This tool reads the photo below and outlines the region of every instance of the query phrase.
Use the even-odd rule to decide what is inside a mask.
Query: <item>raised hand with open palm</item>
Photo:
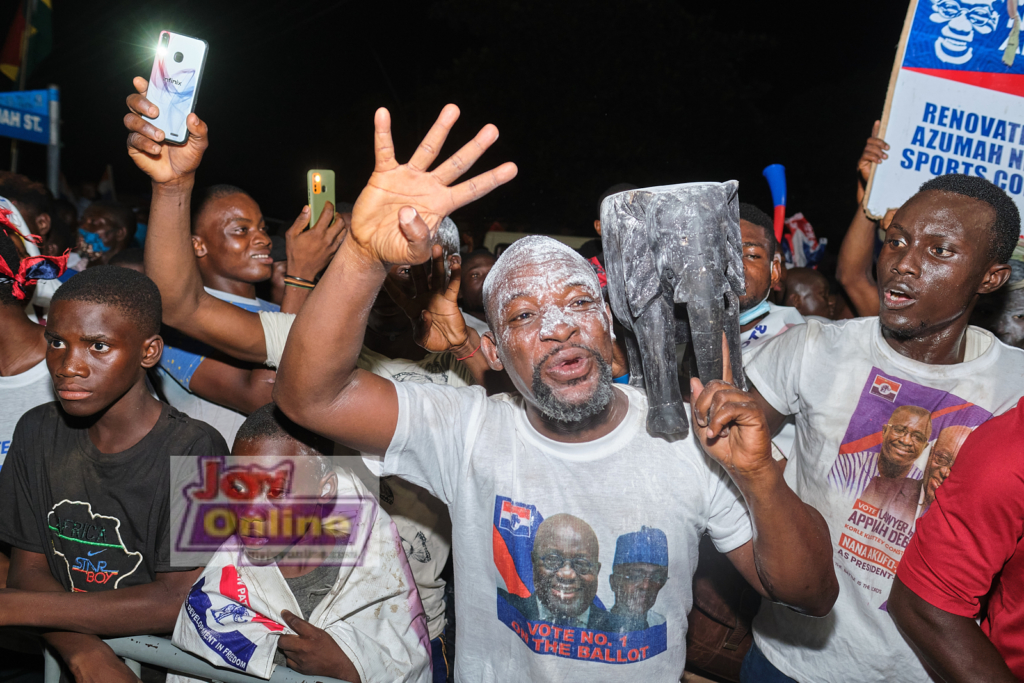
[[[430,259],[433,236],[443,218],[458,208],[478,199],[515,177],[518,168],[511,161],[456,185],[451,185],[466,172],[497,139],[499,130],[491,124],[484,126],[473,139],[432,171],[428,170],[436,158],[459,114],[458,106],[449,103],[443,110],[408,162],[400,165],[395,157],[389,112],[383,108],[377,110],[374,120],[375,168],[367,184],[355,202],[350,233],[352,242],[370,256],[386,264],[420,264]],[[399,220],[399,211],[408,206],[418,214],[419,220]]]

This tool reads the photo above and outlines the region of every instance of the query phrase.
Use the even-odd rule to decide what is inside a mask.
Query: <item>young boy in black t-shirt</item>
[[[43,637],[58,651],[77,681],[136,681],[136,677],[94,633],[108,636],[171,632],[180,606],[200,570],[180,571],[170,565],[169,455],[225,454],[229,451],[218,431],[153,398],[145,386],[145,370],[158,364],[164,344],[159,334],[161,307],[159,291],[148,277],[129,269],[107,266],[90,269],[66,282],[53,296],[46,332],[46,361],[59,401],[28,410],[18,423],[0,478],[0,539],[13,546],[8,586],[21,590],[0,595],[0,624],[54,629]]]

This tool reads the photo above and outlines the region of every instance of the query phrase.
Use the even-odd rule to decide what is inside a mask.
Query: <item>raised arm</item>
[[[258,316],[215,298],[205,292],[193,250],[190,231],[190,205],[196,170],[208,145],[208,127],[193,112],[185,119],[190,136],[184,145],[175,145],[165,142],[164,133],[141,116],[157,116],[158,108],[145,98],[149,82],[137,76],[133,83],[137,91],[126,99],[130,111],[123,120],[130,133],[127,140],[129,157],[152,179],[152,199],[145,251],[146,273],[160,289],[165,323],[230,355],[245,360],[261,362],[267,358],[262,328]]]
[[[783,479],[783,468],[774,461],[771,454],[771,433],[766,419],[753,397],[725,382],[715,381],[703,386],[698,378],[690,380],[694,430],[704,449],[724,467],[743,495],[749,511],[753,532],[752,541],[728,553],[728,557],[749,583],[765,597],[812,616],[823,616],[829,613],[838,596],[839,588],[832,562],[829,530],[821,514],[800,500]]]
[[[877,287],[873,272],[874,238],[876,223],[866,215],[862,206],[866,184],[873,164],[881,164],[888,156],[885,151],[890,147],[878,136],[880,122],[876,121],[857,165],[858,175],[857,209],[841,245],[837,267],[836,276],[848,295],[858,316],[873,316],[878,314],[879,302]]]
[[[328,265],[346,235],[348,223],[345,219],[350,214],[336,214],[334,205],[327,202],[315,226],[309,227],[309,207],[305,205],[300,215],[285,234],[287,259],[286,276],[295,277],[312,283],[318,274]],[[284,298],[281,305],[281,312],[297,313],[308,296],[311,290],[286,284]]]
[[[428,171],[459,115],[458,107],[446,106],[407,164],[398,164],[392,143],[390,114],[383,108],[375,113],[375,170],[355,203],[350,231],[321,281],[304,304],[290,332],[279,370],[274,393],[275,401],[290,418],[309,429],[364,452],[383,455],[392,440],[398,417],[397,397],[391,382],[356,368],[371,304],[382,284],[389,264],[422,264],[431,256],[432,237],[443,218],[454,210],[481,197],[514,177],[517,169],[511,162],[452,187],[497,138],[498,130],[492,125],[485,126],[476,137],[433,171]]]
[[[149,82],[137,77],[133,82],[137,92],[126,99],[130,111],[123,121],[130,132],[127,141],[129,156],[152,180],[153,195],[145,253],[146,271],[160,289],[165,323],[237,359],[261,363],[267,359],[264,333],[258,315],[213,297],[205,291],[193,251],[190,228],[190,205],[196,172],[208,144],[208,127],[193,113],[186,119],[190,137],[183,146],[165,143],[163,133],[141,116],[156,116],[157,108],[145,98]],[[309,211],[305,206],[287,233],[288,273],[310,281],[327,265],[344,236],[345,223],[335,219],[333,206],[323,212],[316,225],[308,231]],[[287,292],[282,310],[296,313],[306,296],[306,292]]]

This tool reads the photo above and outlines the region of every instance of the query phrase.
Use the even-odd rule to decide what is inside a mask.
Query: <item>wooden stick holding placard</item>
[[[891,73],[882,115],[880,121],[879,137],[884,139],[897,80],[903,63],[904,54],[917,6],[918,0],[911,0],[906,15]],[[877,167],[877,163],[872,163],[868,181],[862,202],[862,208],[867,216],[873,220],[879,221],[885,215],[874,215],[868,211],[868,204]]]

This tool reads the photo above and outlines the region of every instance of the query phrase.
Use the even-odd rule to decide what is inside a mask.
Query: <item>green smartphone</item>
[[[311,169],[307,173],[308,204],[311,210],[311,214],[309,227],[314,226],[319,219],[326,203],[329,202],[336,207],[335,192],[335,174],[333,170],[319,169]]]

